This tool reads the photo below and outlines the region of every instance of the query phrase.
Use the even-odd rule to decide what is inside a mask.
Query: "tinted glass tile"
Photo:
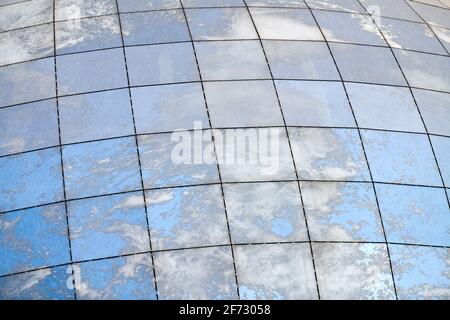
[[[52,22],[53,18],[53,0],[37,0],[33,1],[28,1],[11,5],[0,7],[0,31],[11,30],[39,24]]]
[[[370,178],[360,140],[357,130],[345,129],[289,128],[289,133],[295,161],[300,179],[326,180],[353,181],[366,181]]]
[[[304,203],[310,232],[312,240],[319,241],[384,241],[384,237],[376,201],[372,185],[367,183],[362,184],[358,183],[326,183],[302,182],[301,184]]]
[[[189,34],[183,12],[182,10],[165,10],[161,11],[122,14],[121,17],[125,45],[149,44],[182,41],[189,41],[190,39]]]
[[[71,94],[125,87],[127,86],[126,74],[123,53],[122,49],[113,49],[69,55],[57,56],[58,85],[59,95]]]
[[[420,22],[422,21],[420,17],[410,8],[406,1],[379,0],[360,0],[361,4],[372,14],[376,16],[383,16],[392,18],[403,19]]]
[[[0,158],[0,189],[0,211],[5,211],[23,208],[63,200],[63,187],[62,182],[60,153],[59,148],[48,149],[19,155]]]
[[[0,275],[19,272],[37,268],[65,263],[70,260],[69,253],[69,247],[65,209],[63,204],[47,206],[26,210],[12,212],[0,215],[0,233],[2,237],[0,241]]]
[[[240,181],[262,181],[285,180],[295,179],[295,172],[289,146],[284,128],[263,128],[253,129],[239,129],[213,130],[215,139],[221,173],[223,181],[231,182]]]
[[[384,86],[347,83],[346,88],[359,126],[365,128],[394,130],[420,132],[425,132],[421,118],[409,89],[405,88]]]
[[[427,22],[431,24],[444,27],[449,29],[450,25],[448,9],[444,9],[433,6],[427,5],[414,1],[410,3],[410,4],[413,9]]]
[[[450,249],[394,245],[390,245],[392,264],[397,291],[399,299],[424,299],[428,300],[435,299],[449,300],[450,296],[450,280],[448,273],[450,266],[449,258],[450,254]]]
[[[14,63],[51,56],[53,55],[53,28],[51,24],[43,25],[22,29],[0,33],[0,51],[2,54],[0,57],[0,66],[8,64]]]
[[[450,136],[450,126],[448,125],[450,122],[450,94],[420,90],[412,89],[417,103],[420,110],[428,131],[430,133],[445,135]]]
[[[256,8],[251,8],[251,13],[261,38],[266,39],[304,40],[324,40],[322,35],[311,14],[308,10],[298,9],[298,10],[290,8],[282,9]]]
[[[188,8],[205,7],[232,7],[245,6],[243,0],[180,0],[182,1],[184,6]]]
[[[218,177],[217,166],[213,152],[211,134],[209,131],[196,131],[194,132],[182,132],[171,134],[162,134],[143,136],[138,137],[142,171],[145,188],[176,186],[218,182]],[[199,146],[203,153],[197,154],[194,150],[195,145]],[[206,161],[201,161],[203,156]]]
[[[319,126],[356,127],[355,122],[343,87],[341,83],[330,82],[300,81],[276,81],[276,85],[283,111],[287,125],[310,126]]]
[[[183,248],[214,245],[221,245],[229,243],[227,224],[221,192],[220,185],[212,185],[210,186],[205,186],[149,191],[146,194],[149,220],[153,249],[158,250]]]
[[[201,84],[195,83],[190,84],[185,84],[145,87],[146,88],[133,88],[132,92],[133,106],[135,117],[137,133],[165,132],[172,131],[179,129],[193,129],[196,122],[200,122],[204,128],[209,127],[209,123],[206,110]]]
[[[171,44],[131,47],[126,48],[126,52],[129,75],[131,85],[146,85],[178,82],[195,81],[199,80],[198,71],[191,43],[179,43],[177,44]]]
[[[68,210],[72,253],[74,261],[102,258],[112,256],[137,253],[150,250],[144,203],[142,193],[133,193],[68,202]]]
[[[115,47],[122,46],[119,23],[117,15],[113,15],[111,16],[106,16],[57,22],[55,25],[56,39],[56,48],[58,54],[69,53]]]
[[[364,8],[360,4],[358,0],[330,0],[326,1],[320,0],[305,0],[308,4],[310,8],[315,9],[323,9],[341,11],[346,12],[350,12],[365,13]]]
[[[280,7],[299,8],[306,8],[306,5],[303,0],[246,0],[247,5],[250,6],[271,7]]]
[[[118,139],[72,145],[63,147],[63,156],[67,197],[70,199],[139,189],[141,186],[135,140],[134,138],[124,138]]]
[[[71,271],[70,267],[63,266],[54,268],[35,271],[27,273],[19,274],[10,277],[0,278],[0,300],[74,300],[74,289],[67,289],[67,280]]]
[[[428,89],[445,91],[450,92],[450,59],[447,57],[407,51],[394,49],[395,54],[411,86]]]
[[[283,126],[283,121],[274,87],[272,81],[237,81],[235,82],[213,82],[205,83],[204,85],[212,126],[216,128],[233,127],[270,126]]]
[[[74,265],[76,272],[79,272],[81,282],[77,286],[77,298],[84,300],[152,300],[156,299],[156,295],[153,282],[153,276],[151,255],[137,255],[128,257],[88,262]]]
[[[318,21],[320,27],[328,41],[342,42],[363,44],[372,45],[387,45],[383,38],[377,27],[370,16],[358,14],[337,12],[321,11],[314,11],[314,15]]]
[[[270,74],[263,53],[260,43],[257,41],[228,41],[224,42],[207,42],[195,43],[195,46],[202,75],[204,80],[223,80],[246,79],[259,79],[270,78]]]
[[[385,18],[381,18],[380,28],[389,44],[392,48],[408,49],[421,51],[440,54],[446,54],[445,50],[434,35],[430,28],[424,24],[410,22]]]
[[[133,124],[128,90],[116,90],[97,93],[59,98],[59,106],[61,129],[62,143],[71,143],[122,136],[134,134]]]
[[[317,276],[322,299],[350,299],[354,300],[367,299],[395,299],[395,296],[388,256],[385,244],[366,244],[344,243],[324,244],[326,243],[314,243],[313,247]]]
[[[161,252],[155,254],[155,268],[158,275],[158,286],[159,298],[163,300],[184,299],[206,300],[231,299],[237,299],[237,295],[231,251],[229,247],[217,247],[215,248],[207,248],[201,249]]]
[[[238,271],[240,295],[242,299],[258,300],[263,299],[277,300],[304,299],[317,299],[317,292],[309,244],[282,244],[280,245],[270,245],[240,246],[235,249],[236,262]]]
[[[54,97],[55,93],[54,58],[48,58],[2,67],[0,69],[0,107]]]
[[[59,145],[57,114],[55,100],[48,100],[29,104],[21,105],[9,108],[0,109],[0,130],[2,133],[0,136],[0,155],[4,155],[52,146]]]
[[[446,187],[450,187],[450,137],[442,137],[432,136],[431,139],[440,170]]]
[[[258,39],[255,29],[246,8],[217,8],[213,9],[196,9],[186,10],[186,14],[188,19],[193,38],[193,40],[220,40],[243,39]]]
[[[388,241],[396,243],[408,243],[430,245],[439,245],[448,246],[450,243],[450,212],[444,189],[390,185],[376,184],[377,193],[378,199]]]
[[[440,27],[435,26],[431,26],[432,31],[433,31],[436,36],[440,41],[447,51],[448,53],[450,50],[450,29],[448,29]]]
[[[277,41],[263,41],[266,52],[273,74],[275,78],[290,79],[309,79],[332,80],[339,80],[339,76],[328,49],[325,43],[309,42]]]
[[[55,17],[56,21],[60,20],[75,19],[79,18],[96,16],[109,14],[113,14],[117,12],[116,4],[114,0],[60,0],[56,2],[55,13]]]
[[[425,135],[401,133],[383,132],[370,131],[362,130],[362,136],[374,181],[398,183],[403,183],[438,186],[442,185],[428,139]]]
[[[357,45],[341,44],[331,43],[330,45],[338,67],[345,81],[350,81],[398,85],[406,85],[404,78],[389,48],[361,46]]]
[[[142,11],[147,10],[154,10],[165,9],[180,8],[181,6],[179,0],[135,0],[131,1],[127,0],[118,0],[118,3],[120,12]]]
[[[308,240],[303,213],[301,206],[301,200],[297,182],[290,182],[288,183],[268,183],[228,184],[224,185],[224,190],[231,235],[233,243],[256,243],[284,241],[303,241]]]

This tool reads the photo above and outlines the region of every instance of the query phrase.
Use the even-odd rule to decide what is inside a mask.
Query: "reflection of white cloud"
[[[42,269],[44,270],[40,270],[33,272],[32,272],[26,275],[26,278],[24,282],[20,288],[21,292],[29,289],[36,285],[43,280],[48,276],[52,274],[50,269]]]

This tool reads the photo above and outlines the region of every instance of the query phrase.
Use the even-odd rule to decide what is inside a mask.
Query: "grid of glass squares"
[[[30,0],[22,2],[6,1],[0,5],[0,289],[0,299],[441,299],[450,299],[449,259],[450,251],[450,95],[450,10],[407,0],[164,0]],[[263,175],[260,166],[222,163],[223,152],[234,142],[223,137],[237,129],[237,137],[268,131],[269,137],[279,142],[278,169]],[[208,162],[175,164],[171,156],[181,135],[201,137]],[[250,147],[245,155],[261,155]]]

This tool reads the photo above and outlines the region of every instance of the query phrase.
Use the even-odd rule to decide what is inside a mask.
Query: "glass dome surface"
[[[85,0],[0,0],[0,299],[450,299],[450,2],[446,0]]]

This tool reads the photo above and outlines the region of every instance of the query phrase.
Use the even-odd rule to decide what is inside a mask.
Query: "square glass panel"
[[[55,204],[57,205],[44,206],[31,209],[12,212],[0,215],[0,233],[2,237],[0,241],[0,275],[20,272],[38,268],[66,263],[70,261],[68,235],[65,209],[64,204]]]
[[[373,45],[386,45],[386,43],[383,39],[382,35],[370,16],[361,14],[338,12],[324,11],[314,10],[314,14],[328,42],[329,41]]]
[[[186,13],[192,34],[193,40],[221,40],[244,39],[258,39],[258,37],[249,14],[246,8],[216,8],[212,9],[190,9],[186,10]]]
[[[38,151],[0,158],[0,198],[0,212],[34,206],[42,204],[51,203],[63,200],[63,189],[60,152],[59,148],[52,148]]]
[[[359,126],[365,128],[420,132],[425,132],[423,124],[413,98],[408,88],[360,84],[346,83],[346,88]]]
[[[137,88],[131,88],[137,133],[167,132],[182,129],[188,130],[194,128],[197,122],[201,124],[203,128],[209,127],[209,122],[206,110],[201,84],[197,83],[192,83],[188,84],[183,84],[156,86]]]
[[[450,255],[450,249],[446,248],[437,248],[410,246],[393,245],[389,245],[390,250],[395,281],[399,299],[406,300],[434,300],[438,299],[447,300],[450,296],[450,280],[448,276],[448,271],[450,268],[450,262],[448,258]]]
[[[376,184],[377,195],[384,224],[386,234],[388,242],[427,245],[435,245],[450,246],[450,210],[444,190],[439,188],[430,188],[392,185]]]
[[[271,78],[264,55],[259,41],[223,41],[221,42],[200,42],[195,43],[195,47],[202,76],[204,80],[222,80],[251,79],[264,79]]]
[[[324,180],[347,181],[368,181],[370,178],[359,135],[357,130],[348,129],[308,128],[289,128],[289,134],[292,146],[292,150],[300,179]]]
[[[78,144],[63,147],[63,157],[67,197],[71,199],[141,189],[141,184],[135,139],[134,138],[125,138]]]
[[[288,182],[286,183],[250,183],[228,184],[224,184],[224,190],[231,235],[233,243],[257,243],[295,241],[307,241],[308,239],[298,186],[296,182]]]
[[[56,104],[54,99],[45,101],[21,105],[8,108],[0,109],[0,156],[26,151],[59,145],[59,137],[57,115]]]
[[[56,21],[61,20],[74,19],[104,15],[117,13],[117,8],[115,0],[57,0],[55,6],[55,17]]]
[[[284,128],[251,128],[247,129],[237,129],[213,130],[213,134],[215,139],[221,173],[223,181],[231,182],[242,181],[263,181],[286,180],[292,180],[296,178],[291,154],[285,130]]]
[[[193,132],[176,132],[172,134],[157,134],[138,137],[142,171],[145,188],[154,188],[174,186],[183,186],[195,184],[214,183],[219,181],[219,179],[212,140],[210,131],[202,131],[198,130]]]
[[[450,136],[450,94],[423,90],[413,89],[413,93],[428,131],[430,133]]]
[[[59,108],[61,131],[61,136],[63,144],[116,137],[134,134],[134,129],[128,90],[117,90],[59,98]]]
[[[243,0],[181,0],[185,8],[194,8],[213,7],[234,7],[245,6]]]
[[[121,15],[121,19],[125,45],[133,45],[144,44],[161,43],[183,41],[189,41],[190,38],[183,12],[182,10],[161,10],[163,11],[144,12],[124,14]]]
[[[422,22],[421,18],[413,11],[406,1],[379,0],[360,0],[360,2],[366,9],[371,14],[375,16],[381,16],[399,19],[409,20],[413,21]]]
[[[183,188],[165,189],[146,192],[146,199],[152,244],[154,250],[163,250],[228,244],[229,240],[226,217],[220,185],[211,185]]]
[[[6,66],[0,67],[0,107],[28,102],[55,97],[56,93],[55,88],[54,58],[47,58],[34,61],[27,62]]]
[[[430,26],[432,30],[441,43],[444,47],[447,52],[449,52],[450,50],[450,29],[434,26]]]
[[[17,3],[10,5],[0,7],[0,31],[11,30],[46,23],[52,22],[53,18],[53,0],[36,0],[32,1],[20,1],[23,3]]]
[[[150,250],[143,193],[137,193],[131,193],[73,201],[68,202],[68,212],[70,231],[72,254],[75,261],[95,259],[113,256],[131,254]]]
[[[395,54],[409,83],[413,87],[417,87],[427,89],[450,92],[450,59],[446,56],[441,56],[394,49]]]
[[[170,83],[195,81],[199,80],[198,70],[195,59],[191,43],[179,43],[175,44],[168,44],[130,47],[126,48],[127,63],[131,86],[140,85],[146,85]]]
[[[54,51],[53,44],[53,27],[51,23],[37,26],[0,33],[0,52],[2,53],[0,57],[0,66],[35,59],[52,56]]]
[[[297,8],[306,8],[306,5],[303,0],[247,0],[245,1],[248,6],[263,7],[273,7],[278,8],[276,7]]]
[[[443,180],[446,187],[450,187],[450,137],[444,137],[432,136],[431,139],[433,146],[436,158],[440,169]]]
[[[406,82],[396,61],[389,48],[365,46],[345,44],[330,43],[331,50],[344,80],[349,81],[383,84],[396,85],[406,85]]]
[[[301,79],[305,80],[309,79],[324,80],[338,80],[340,79],[329,51],[325,43],[313,42],[277,41],[263,41],[264,46],[274,77],[280,79]]]
[[[180,0],[131,0],[133,1],[127,0],[118,0],[118,3],[120,12],[133,12],[137,11],[156,10],[164,9],[181,8]]]
[[[122,45],[121,38],[118,16],[116,14],[111,16],[96,17],[85,19],[78,19],[66,21],[56,22],[55,26],[56,40],[56,48],[58,54],[73,53],[83,51],[94,50],[106,48],[118,47]]]
[[[314,19],[309,10],[300,9],[284,8],[275,9],[269,8],[251,8],[250,11],[261,38],[266,39],[297,40],[324,40],[322,35]]]
[[[58,89],[60,95],[73,94],[103,90],[126,87],[127,83],[125,66],[125,62],[122,49],[105,50],[59,56],[56,59],[57,63]]]
[[[238,274],[240,295],[242,299],[257,300],[265,300],[318,299],[310,248],[309,244],[276,244],[270,245],[240,246],[235,249],[235,255]]]
[[[149,254],[138,255],[119,258],[88,262],[74,265],[75,270],[80,274],[80,283],[77,283],[77,298],[83,300],[156,300],[156,294],[153,279],[152,260]]]
[[[305,0],[311,9],[316,9],[333,10],[338,11],[347,12],[366,13],[365,9],[360,5],[359,0],[326,0],[328,1],[320,0]]]
[[[342,84],[336,82],[314,81],[276,81],[276,85],[287,126],[314,126],[347,127],[356,127],[354,119]]]
[[[442,184],[428,139],[426,135],[362,130],[362,136],[371,170],[374,180],[380,182],[401,183],[425,185],[438,186],[442,186]]]
[[[448,13],[448,9],[444,9],[439,7],[429,5],[421,3],[413,0],[410,4],[413,9],[427,22],[431,24],[443,27],[450,29],[450,22]]]
[[[375,299],[388,300],[395,299],[395,295],[387,250],[384,244],[333,243],[331,244],[321,243],[313,243],[313,249],[318,282],[322,299],[329,300],[343,299],[344,300],[370,300]]]
[[[213,128],[238,127],[267,126],[283,126],[283,120],[277,98],[272,81],[235,81],[231,82],[209,82],[204,84],[207,102]]]
[[[369,241],[374,242],[379,241],[384,242],[384,237],[373,186],[368,183],[337,183],[315,182],[301,182],[302,192],[310,234],[313,241]]]
[[[67,289],[67,280],[71,271],[71,267],[62,266],[54,268],[38,270],[32,272],[24,273],[2,278],[0,278],[0,300],[74,300],[74,289]]]

